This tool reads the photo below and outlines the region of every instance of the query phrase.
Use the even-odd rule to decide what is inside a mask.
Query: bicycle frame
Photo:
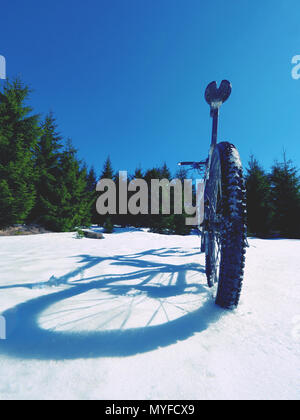
[[[212,118],[212,135],[208,159],[200,162],[182,162],[182,164],[189,164],[196,169],[205,169],[204,180],[202,187],[201,203],[196,203],[203,208],[199,229],[201,233],[201,252],[205,252],[205,270],[208,286],[212,291],[216,304],[223,308],[230,309],[236,308],[239,302],[244,273],[247,230],[246,221],[246,191],[241,162],[236,158],[238,152],[234,145],[225,141],[218,143],[218,126],[219,108],[229,97],[231,93],[231,85],[229,81],[223,80],[218,89],[216,82],[209,83],[205,92],[205,98],[210,107],[210,114]]]
[[[209,195],[207,188],[207,183],[210,171],[211,163],[211,158],[218,139],[218,127],[219,111],[220,107],[229,97],[231,93],[232,89],[231,83],[227,80],[223,80],[218,89],[216,81],[210,83],[207,87],[205,91],[205,98],[206,102],[210,105],[210,115],[213,121],[212,124],[212,134],[209,155],[207,159],[202,161],[196,162],[186,161],[188,162],[180,162],[179,165],[182,166],[190,166],[194,169],[202,170],[205,166],[204,183],[204,193],[201,200],[206,200]],[[203,215],[203,220],[200,221],[200,231],[202,226],[202,233],[205,229],[205,215]],[[203,203],[199,203],[200,206],[203,206]]]

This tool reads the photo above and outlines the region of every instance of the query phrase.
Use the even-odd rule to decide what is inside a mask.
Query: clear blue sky
[[[211,80],[230,79],[234,90],[228,102],[221,108],[220,140],[229,140],[240,149],[242,161],[246,164],[251,153],[268,169],[275,158],[281,159],[283,148],[300,168],[300,80],[291,79],[292,57],[300,53],[300,4],[299,0],[172,0],[11,0],[0,4],[0,53],[6,57],[8,77],[19,76],[34,89],[30,101],[36,112],[44,115],[50,110],[54,110],[62,136],[72,138],[74,144],[79,150],[79,156],[99,172],[107,155],[110,155],[115,169],[133,171],[136,166],[147,168],[167,162],[173,172],[179,160],[195,160],[206,157],[210,139],[211,123],[208,106],[203,99],[204,89]]]

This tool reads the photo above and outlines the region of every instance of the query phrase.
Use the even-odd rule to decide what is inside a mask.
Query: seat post
[[[214,147],[217,143],[218,127],[219,108],[220,107],[215,107],[217,108],[211,108],[211,115],[213,119],[212,134],[212,138],[211,142]]]
[[[223,80],[218,88],[215,81],[210,83],[207,87],[205,91],[205,99],[210,106],[210,114],[213,119],[212,138],[212,146],[215,146],[217,144],[218,126],[219,109],[222,104],[228,99],[231,93],[232,88],[230,82],[226,80]]]

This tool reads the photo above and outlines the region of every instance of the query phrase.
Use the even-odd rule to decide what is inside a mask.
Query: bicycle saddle
[[[215,81],[210,83],[207,87],[205,91],[205,98],[207,102],[211,107],[212,108],[219,108],[221,105],[223,103],[228,99],[231,93],[232,89],[231,83],[227,80],[223,80],[220,85],[218,89],[217,84]]]

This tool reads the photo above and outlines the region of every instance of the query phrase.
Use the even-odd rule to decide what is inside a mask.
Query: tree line
[[[111,232],[115,224],[123,226],[131,225],[149,227],[154,232],[186,234],[190,232],[190,227],[185,227],[185,215],[124,215],[118,213],[114,215],[99,215],[96,210],[96,200],[99,195],[96,191],[97,182],[102,178],[113,179],[118,186],[118,173],[113,170],[110,158],[106,160],[99,176],[93,167],[89,168],[85,162],[79,159],[70,139],[64,142],[58,131],[57,123],[52,112],[48,113],[44,119],[33,113],[33,109],[27,105],[30,89],[19,80],[6,83],[0,93],[0,228],[21,224],[37,224],[49,230],[58,232],[71,231],[78,227],[88,226],[93,223],[103,226],[107,232]],[[141,169],[137,169],[128,179],[144,178],[150,186],[151,179],[171,179],[171,174],[166,164],[159,167],[148,170],[143,173]],[[183,172],[179,171],[178,176],[185,177]]]
[[[92,193],[88,191],[87,184],[88,176],[87,167],[77,157],[76,152],[70,139],[64,145],[58,132],[54,117],[51,112],[41,121],[39,115],[32,114],[32,109],[26,104],[30,90],[19,79],[12,82],[7,82],[0,94],[0,227],[2,228],[16,224],[31,223],[35,222],[50,230],[57,231],[70,231],[77,225],[89,223],[92,201]]]
[[[248,217],[248,234],[261,237],[277,237],[300,238],[300,180],[297,169],[291,160],[287,160],[285,153],[283,153],[282,161],[275,161],[270,171],[265,171],[254,156],[250,158],[246,172],[247,209]]]
[[[96,202],[100,192],[95,191],[99,179],[113,179],[118,187],[118,172],[114,170],[110,158],[106,159],[100,174],[80,159],[70,139],[64,140],[59,133],[56,121],[52,111],[43,119],[27,105],[30,89],[19,80],[6,83],[0,91],[0,229],[17,224],[34,223],[52,231],[72,231],[77,227],[95,224],[104,226],[106,232],[112,232],[114,225],[144,227],[150,228],[155,233],[190,234],[191,227],[185,225],[186,214],[174,214],[171,201],[171,215],[162,214],[160,202],[160,211],[158,215],[144,214],[127,214],[101,215],[96,212]],[[300,181],[297,171],[292,162],[287,160],[284,155],[283,162],[275,162],[270,171],[266,172],[255,158],[251,157],[246,170],[246,181],[248,216],[248,234],[266,237],[280,236],[300,239]],[[183,180],[190,177],[186,170],[181,167],[173,177],[165,162],[160,166],[145,170],[138,168],[128,177],[128,181],[138,178],[146,181],[150,191],[151,179],[177,179]]]
[[[140,168],[136,169],[133,174],[129,175],[127,179],[127,191],[130,181],[135,179],[144,180],[147,185],[148,196],[147,205],[147,210],[144,215],[142,212],[138,214],[120,214],[119,210],[119,198],[117,193],[116,198],[116,214],[105,215],[101,215],[97,213],[95,204],[93,205],[93,222],[104,227],[107,232],[112,231],[114,225],[126,226],[143,227],[151,228],[149,230],[156,233],[175,234],[184,235],[189,234],[193,226],[186,226],[186,219],[187,215],[184,208],[184,194],[182,194],[182,214],[175,214],[174,207],[174,192],[171,187],[169,191],[170,214],[164,214],[162,201],[162,191],[157,204],[158,210],[158,214],[151,214],[151,202],[153,198],[151,195],[151,180],[165,180],[172,181],[172,179],[179,179],[182,181],[188,177],[187,171],[183,169],[179,169],[173,177],[166,163],[159,166],[144,171]],[[116,186],[117,192],[119,188],[119,171],[114,172],[110,158],[108,157],[105,162],[99,179],[109,179],[113,180]],[[128,203],[132,196],[137,192],[128,191],[127,196]],[[99,193],[95,192],[94,204],[96,203]],[[96,178],[94,175],[94,186],[96,189]],[[141,208],[140,203],[137,207]]]

